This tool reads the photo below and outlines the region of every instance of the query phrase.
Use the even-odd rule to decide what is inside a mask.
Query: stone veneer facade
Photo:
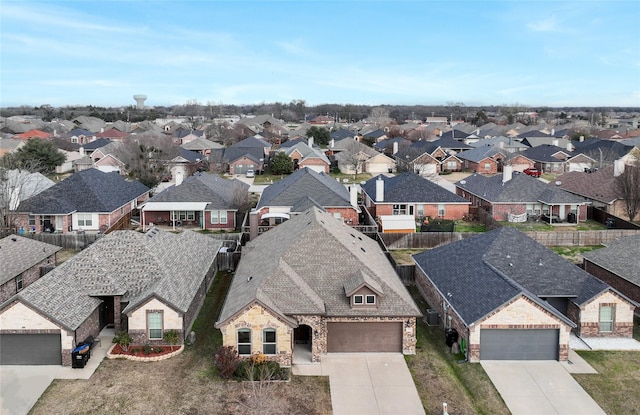
[[[571,320],[577,323],[578,327],[575,329],[580,337],[620,337],[631,338],[633,333],[633,320],[635,307],[623,298],[611,291],[607,291],[588,303],[579,306],[570,302],[568,308],[568,315]],[[614,306],[614,321],[613,330],[609,332],[602,332],[599,328],[599,314],[601,306]]]

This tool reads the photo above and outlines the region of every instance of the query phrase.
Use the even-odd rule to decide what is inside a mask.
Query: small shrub
[[[179,342],[179,336],[177,331],[175,330],[168,330],[163,333],[163,340],[170,345],[171,345],[171,350],[173,350],[173,346]]]
[[[161,353],[163,352],[163,348],[161,347],[156,347],[152,350],[156,353]]]
[[[112,342],[117,344],[121,347],[123,351],[127,352],[130,344],[131,344],[133,340],[132,338],[127,331],[123,330],[122,330],[113,338]]]
[[[135,355],[136,354],[139,352],[139,349],[135,347],[132,347],[130,350],[131,354]]]
[[[252,355],[251,354],[251,359],[250,359],[253,364],[258,365],[267,362],[268,360],[267,356],[261,353],[262,352],[257,352]]]
[[[143,347],[143,352],[146,356],[147,355],[151,354],[152,350],[152,348],[149,344],[145,344]]]
[[[231,346],[223,346],[219,348],[214,357],[214,361],[215,365],[219,372],[221,377],[225,379],[231,379],[233,376],[240,362],[237,351]]]

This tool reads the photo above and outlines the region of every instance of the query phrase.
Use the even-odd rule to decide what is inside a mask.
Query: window
[[[363,304],[363,299],[364,301],[363,295],[355,295],[354,294],[353,299],[354,304]]]
[[[264,329],[263,332],[263,354],[276,354],[276,329]]]
[[[162,339],[162,321],[163,319],[162,312],[148,312],[147,316],[148,322],[148,333],[149,339],[153,340],[157,340]]]
[[[22,274],[16,277],[16,291],[20,291],[23,287],[23,278]]]
[[[450,170],[457,170],[457,163],[454,161],[448,161],[447,164],[447,169]]]
[[[172,211],[171,221],[176,221],[186,221],[184,220],[193,221],[195,218],[195,212],[193,211]]]
[[[490,171],[491,169],[491,164],[489,163],[485,163],[484,166],[484,170],[486,171]]]
[[[403,204],[394,204],[393,207],[393,215],[406,215],[407,213],[407,205]]]
[[[370,305],[374,305],[375,303],[375,295],[366,295],[366,304]]]
[[[29,227],[30,226],[35,226],[36,224],[36,216],[32,215],[29,215],[28,220]]]
[[[89,213],[78,213],[77,216],[78,223],[78,227],[91,227],[92,225],[92,215]]]
[[[124,214],[124,207],[121,207],[120,210],[120,215],[123,216]]]
[[[606,306],[602,305],[600,308],[599,319],[599,332],[612,332],[614,323],[614,306]]]
[[[416,205],[416,208],[417,216],[420,217],[424,216],[424,205],[418,204],[420,205]]]
[[[444,217],[446,213],[445,208],[445,204],[438,204],[438,216]]]
[[[241,329],[237,331],[238,340],[237,345],[238,353],[241,355],[251,355],[251,330],[247,329]]]
[[[227,211],[211,211],[211,223],[214,224],[226,224],[227,222]]]

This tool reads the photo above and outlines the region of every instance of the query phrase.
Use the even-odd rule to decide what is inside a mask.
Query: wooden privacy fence
[[[22,236],[33,239],[50,244],[62,247],[63,249],[74,250],[83,250],[104,235],[100,234],[79,233],[75,234],[61,234],[39,233],[36,234],[26,233]]]
[[[575,231],[536,231],[524,232],[530,237],[545,246],[585,246],[600,245],[628,236],[640,234],[640,230],[609,229],[609,230]],[[451,233],[419,233],[399,234],[391,233],[387,234],[383,233],[379,234],[380,239],[388,249],[427,249],[432,248],[467,238],[479,234],[471,232],[455,232]]]

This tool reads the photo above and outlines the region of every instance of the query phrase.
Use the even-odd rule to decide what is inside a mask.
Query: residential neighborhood
[[[91,115],[53,122],[29,117],[2,117],[0,173],[1,230],[0,342],[1,404],[13,413],[45,413],[65,389],[53,379],[74,379],[68,388],[81,388],[88,378],[100,385],[102,376],[148,376],[161,389],[169,377],[189,394],[205,394],[206,403],[187,403],[197,413],[231,413],[249,408],[257,413],[287,413],[300,392],[314,395],[304,413],[439,413],[445,400],[451,413],[523,413],[511,396],[531,382],[557,383],[576,395],[545,397],[544,405],[559,406],[582,401],[585,413],[611,413],[611,401],[583,379],[586,375],[614,383],[598,360],[640,360],[640,256],[636,250],[640,233],[640,133],[606,139],[582,124],[512,123],[493,113],[495,123],[479,125],[434,117],[381,123],[367,117],[355,123],[320,114],[294,122],[267,115],[238,114],[221,119],[167,118],[137,122],[107,122]],[[6,394],[33,372],[43,377],[42,386]],[[53,166],[48,158],[20,149],[29,141],[57,153]],[[89,391],[85,403],[74,401],[82,413],[107,398]],[[546,367],[533,381],[518,369],[534,361]],[[466,390],[486,389],[487,401],[470,403]],[[200,373],[209,393],[192,386],[191,373]],[[248,391],[247,384],[270,392],[264,396]],[[368,392],[354,393],[364,381]],[[460,372],[458,380],[441,372]],[[139,401],[132,412],[144,412]]]

